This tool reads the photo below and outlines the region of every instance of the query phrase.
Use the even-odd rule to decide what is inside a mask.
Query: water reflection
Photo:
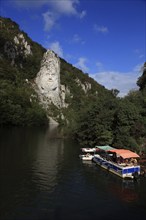
[[[93,173],[92,169],[94,169],[96,172],[96,180],[99,184],[99,181],[101,181],[108,193],[111,193],[111,196],[116,196],[119,200],[120,201],[128,203],[132,203],[138,201],[139,199],[140,183],[140,179],[136,181],[135,181],[131,179],[123,179],[107,171],[96,165],[90,161],[82,161],[83,166],[86,166],[86,170],[85,171],[91,172]],[[95,177],[94,180],[95,182]],[[88,171],[87,169],[88,167]],[[89,169],[90,167],[90,171]]]
[[[56,130],[55,126],[54,128],[50,127],[43,136],[39,138],[37,142],[35,160],[34,160],[32,165],[33,175],[34,175],[33,179],[39,188],[43,190],[44,189],[49,191],[47,192],[52,192],[55,188],[57,184],[58,169],[62,163],[63,159],[64,151],[64,144],[63,140],[52,138],[56,134]]]
[[[84,160],[83,159],[82,164],[86,166],[91,167],[93,166],[93,162],[92,161],[88,161]]]
[[[138,201],[139,197],[139,195],[137,189],[137,183],[135,181],[131,180],[132,181],[128,180],[121,180],[121,184],[118,180],[117,184],[116,181],[114,184],[110,184],[109,186],[109,190],[120,199],[120,200],[125,202],[130,203]]]
[[[124,218],[125,214],[129,219],[143,218],[141,216],[146,214],[146,182],[144,178],[137,182],[126,181],[108,172],[100,167],[89,161],[83,162],[79,159],[80,146],[71,140],[62,140],[58,138],[58,132],[55,127],[51,127],[51,130],[41,129],[9,129],[0,131],[0,173],[1,177],[0,198],[0,219],[7,220],[27,220],[46,219],[53,220],[84,219],[88,220],[93,219],[109,219],[110,214],[112,220],[118,218],[120,212],[120,217]]]
[[[0,173],[1,177],[0,198],[0,210],[3,210],[0,213],[0,218],[3,219],[36,219],[36,216],[32,216],[37,214],[35,211],[37,206],[40,211],[45,209],[51,212],[51,208],[53,203],[53,198],[52,196],[54,191],[58,185],[58,174],[61,168],[63,159],[64,151],[64,142],[61,140],[54,137],[55,133],[56,133],[55,128],[50,127],[48,130],[44,129],[35,128],[25,129],[26,128],[1,129],[0,134]],[[27,217],[31,215],[31,217]]]

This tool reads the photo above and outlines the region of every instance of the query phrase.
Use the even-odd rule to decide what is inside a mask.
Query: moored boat
[[[93,160],[92,158],[93,162],[94,162],[99,165],[103,168],[123,178],[130,178],[135,179],[139,177],[140,175],[140,166],[138,163],[138,161],[139,155],[129,150],[123,149],[116,149],[109,146],[97,146],[97,147],[99,150],[98,154],[94,155]]]
[[[79,155],[80,159],[85,160],[92,161],[92,160],[94,156],[94,155],[87,153],[88,154],[83,154]]]
[[[81,154],[79,155],[80,159],[88,161],[86,160],[91,161],[92,161],[93,158],[95,154],[96,150],[96,148],[81,148]]]
[[[96,152],[96,148],[81,148],[82,152],[89,153],[94,152],[92,153]]]

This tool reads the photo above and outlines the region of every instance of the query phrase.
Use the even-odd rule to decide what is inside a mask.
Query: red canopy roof
[[[110,150],[110,152],[114,152],[120,156],[125,159],[128,158],[138,158],[139,156],[139,155],[129,150],[123,149],[113,149],[115,150]]]

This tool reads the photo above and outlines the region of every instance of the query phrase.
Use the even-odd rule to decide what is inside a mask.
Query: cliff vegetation
[[[52,104],[49,109],[50,115],[58,121],[60,126],[64,126],[64,135],[69,135],[74,138],[75,138],[84,146],[104,145],[108,144],[119,148],[123,147],[130,148],[137,151],[141,151],[146,149],[146,63],[144,64],[142,76],[137,80],[137,84],[139,87],[139,91],[130,91],[126,97],[122,98],[117,97],[118,91],[113,89],[112,91],[106,89],[82,71],[61,59],[61,70],[60,75],[61,84],[68,88],[69,92],[65,97],[65,101],[68,106],[60,109]],[[0,126],[37,126],[48,125],[48,118],[45,111],[42,107],[34,90],[32,85],[37,74],[40,68],[40,63],[46,49],[37,43],[31,40],[24,32],[19,29],[19,25],[8,18],[4,18],[0,17],[0,27],[2,30],[0,37]]]

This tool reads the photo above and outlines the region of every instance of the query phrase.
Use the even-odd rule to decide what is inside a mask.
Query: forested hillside
[[[64,127],[65,135],[69,135],[79,141],[84,146],[106,145],[106,144],[114,146],[118,148],[130,148],[137,151],[141,151],[146,149],[146,62],[144,65],[142,76],[137,80],[137,84],[139,87],[139,91],[130,91],[126,97],[122,98],[117,97],[117,94],[115,90],[109,91],[90,77],[64,60],[60,58],[61,64],[60,76],[61,84],[66,86],[70,92],[65,98],[68,107],[60,109],[53,105],[50,106],[50,113],[54,118],[55,116],[61,127]],[[40,104],[37,95],[32,86],[34,79],[40,68],[40,63],[46,49],[37,43],[32,41],[24,32],[19,29],[19,25],[14,22],[10,19],[0,17],[1,30],[0,41],[0,126],[33,126],[48,125],[48,118],[45,111]]]
[[[35,125],[43,125],[48,124],[48,118],[45,111],[39,102],[38,97],[32,85],[36,76],[40,69],[40,64],[44,53],[47,50],[37,43],[32,41],[19,27],[15,22],[8,18],[4,18],[0,17],[1,28],[2,30],[0,37],[0,91],[0,125],[30,126]],[[65,97],[65,101],[68,105],[68,108],[60,109],[53,105],[53,104],[49,106],[47,114],[49,115],[58,121],[60,125],[68,125],[71,131],[73,126],[75,126],[79,111],[86,109],[93,102],[99,97],[104,96],[109,93],[112,97],[112,92],[106,89],[80,70],[60,58],[61,64],[60,78],[61,84],[66,85],[70,92],[69,95]],[[90,89],[86,89],[86,85],[90,85]],[[86,91],[83,90],[82,86],[85,86]]]
[[[146,151],[146,62],[144,65],[143,72],[142,76],[138,79],[137,83],[139,87],[139,91],[130,91],[126,97],[122,98],[118,98],[114,99],[113,97],[109,97],[107,96],[99,102],[94,103],[89,110],[82,114],[78,122],[78,127],[75,132],[75,137],[85,146],[95,146],[96,144],[101,145],[108,144],[118,148],[123,148],[123,147],[138,151]]]
[[[66,96],[66,103],[68,104],[68,108],[66,109],[62,109],[64,115],[65,115],[69,122],[67,126],[72,130],[76,125],[78,119],[86,110],[91,108],[91,107],[95,102],[100,103],[100,99],[101,101],[105,96],[114,97],[113,93],[105,88],[90,77],[89,78],[88,74],[84,74],[82,71],[68,63],[65,60],[61,59],[61,83],[69,88],[71,94],[74,94],[72,95]],[[86,91],[83,90],[82,85],[84,85]],[[90,89],[87,87],[91,85]]]
[[[34,91],[31,86],[27,81],[33,79],[39,69],[40,62],[43,54],[45,50],[38,44],[33,42],[27,35],[27,34],[20,30],[18,25],[10,19],[7,19],[0,17],[1,30],[0,39],[0,125],[6,125],[8,126],[13,125],[18,126],[41,125],[46,124],[47,120],[46,115],[44,111],[38,103],[37,97]],[[22,35],[30,45],[32,54],[24,55],[26,41],[23,45],[23,40]],[[20,44],[15,44],[14,41],[15,36],[20,36],[20,40]],[[32,56],[33,53],[36,56]]]

